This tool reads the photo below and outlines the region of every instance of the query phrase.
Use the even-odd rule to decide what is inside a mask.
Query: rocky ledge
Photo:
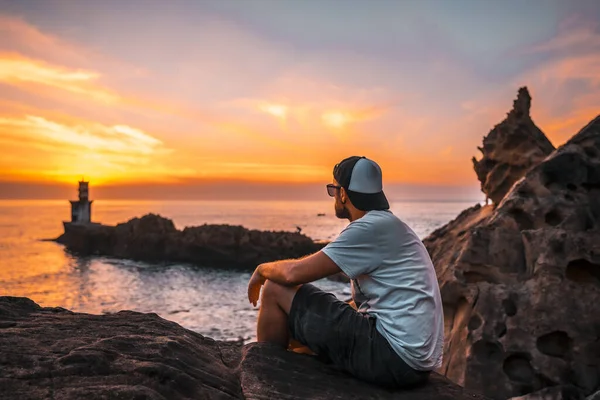
[[[103,255],[152,262],[186,262],[207,266],[253,270],[260,263],[282,259],[302,257],[321,249],[323,245],[302,234],[293,232],[280,232],[249,230],[241,226],[221,225],[205,225],[178,230],[171,220],[153,214],[149,214],[114,226],[95,224],[79,224],[65,223],[65,233],[55,240],[65,245],[68,250],[81,255]]]
[[[435,375],[427,385],[415,389],[391,392],[364,383],[317,361],[313,357],[289,352],[271,345],[253,343],[243,346],[235,343],[219,342],[183,328],[154,314],[145,314],[127,311],[104,315],[79,314],[60,308],[42,308],[28,298],[0,297],[0,391],[3,399],[41,399],[45,398],[76,399],[249,399],[397,399],[405,400],[438,399],[463,399],[476,400],[485,398],[460,387],[439,375]]]
[[[527,88],[523,87],[519,90],[517,98],[513,104],[513,108],[502,122],[494,127],[483,140],[483,146],[478,148],[483,156],[480,161],[474,158],[472,160],[476,174],[481,184],[482,190],[495,205],[499,203],[517,180],[521,178],[529,169],[539,163],[555,150],[554,147],[544,134],[535,124],[530,116],[531,98]]]
[[[554,152],[542,132],[533,123],[529,115],[530,98],[525,89],[521,89],[517,100],[506,121],[496,127],[484,140],[483,159],[475,162],[475,170],[482,182],[482,189],[494,202],[487,206],[477,205],[464,211],[454,220],[432,233],[424,242],[434,262],[444,304],[445,328],[444,364],[440,372],[456,383],[499,399],[530,394],[519,399],[580,399],[600,390],[600,115]]]

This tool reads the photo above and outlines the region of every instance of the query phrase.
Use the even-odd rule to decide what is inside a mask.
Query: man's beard
[[[342,219],[350,219],[350,214],[348,210],[344,205],[337,202],[336,201],[334,209],[335,208],[336,217]],[[338,208],[338,203],[339,205],[339,207]]]

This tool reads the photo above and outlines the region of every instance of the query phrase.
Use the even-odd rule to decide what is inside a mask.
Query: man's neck
[[[352,209],[354,210],[349,210],[350,216],[349,221],[352,222],[363,217],[367,213],[366,211],[362,211],[357,209]]]

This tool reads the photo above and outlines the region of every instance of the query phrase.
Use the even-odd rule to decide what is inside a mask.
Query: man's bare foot
[[[301,354],[317,355],[312,350],[298,341],[294,339],[290,339],[289,343],[288,350],[294,352]]]
[[[289,352],[290,351],[300,354],[316,355],[316,353],[315,353],[306,346],[300,346],[302,347],[288,348]]]

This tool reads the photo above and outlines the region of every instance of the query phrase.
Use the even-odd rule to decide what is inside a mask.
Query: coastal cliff
[[[600,115],[555,151],[542,133],[533,123],[529,115],[530,96],[523,87],[508,117],[484,139],[482,160],[473,162],[483,190],[494,203],[486,206],[477,205],[464,211],[455,219],[432,233],[424,241],[434,263],[441,291],[445,315],[445,332],[444,363],[440,372],[455,382],[498,399],[534,393],[522,399],[578,399],[600,390]]]
[[[152,262],[187,262],[205,266],[251,270],[261,263],[282,259],[303,257],[321,249],[323,245],[302,234],[293,232],[278,232],[250,230],[240,226],[222,225],[205,225],[178,230],[171,220],[154,214],[149,214],[139,218],[133,218],[127,222],[112,226],[97,224],[65,224],[65,231],[56,241],[64,245],[68,250],[80,255],[103,255]]]
[[[243,346],[236,343],[215,341],[152,314],[145,314],[127,311],[104,315],[79,314],[60,308],[42,308],[28,298],[0,297],[0,391],[3,399],[124,399],[320,399],[481,400],[485,398],[461,387],[436,373],[427,385],[417,388],[392,392],[361,382],[318,361],[312,356],[296,354],[271,345],[254,343]]]

